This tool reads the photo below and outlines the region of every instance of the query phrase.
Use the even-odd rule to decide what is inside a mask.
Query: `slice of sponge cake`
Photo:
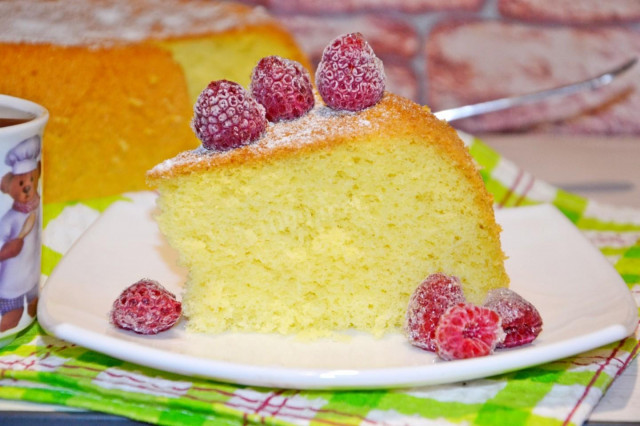
[[[334,111],[318,102],[310,113],[295,121],[272,124],[255,144],[225,152],[195,149],[159,164],[147,174],[148,182],[159,190],[157,223],[190,272],[182,301],[190,330],[202,332],[245,331],[292,333],[313,337],[324,336],[340,330],[355,329],[378,335],[401,329],[410,295],[426,276],[437,271],[460,277],[467,299],[480,304],[489,289],[509,285],[491,201],[472,159],[454,130],[417,104],[387,92],[377,105],[356,113]]]

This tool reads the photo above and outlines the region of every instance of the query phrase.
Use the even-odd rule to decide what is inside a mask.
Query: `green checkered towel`
[[[580,355],[539,366],[498,376],[463,383],[398,390],[352,391],[304,391],[245,387],[172,374],[124,362],[48,336],[36,323],[11,344],[0,351],[0,398],[34,401],[106,412],[156,424],[229,424],[266,423],[273,424],[384,425],[469,423],[493,425],[550,424],[582,424],[614,379],[634,358],[638,351],[640,332],[626,339]],[[640,293],[640,211],[601,205],[550,186],[510,163],[477,139],[463,136],[472,154],[482,167],[483,177],[499,208],[551,202],[564,213],[613,264],[638,300]],[[136,194],[84,202],[45,205],[43,275],[47,276],[73,243],[104,209],[115,201],[135,198]]]

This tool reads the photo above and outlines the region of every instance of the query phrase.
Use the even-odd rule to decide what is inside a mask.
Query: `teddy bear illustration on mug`
[[[24,140],[7,152],[4,162],[12,169],[1,178],[0,190],[14,199],[12,205],[0,220],[0,333],[18,326],[26,307],[29,316],[34,317],[36,313],[40,275],[41,242],[40,237],[40,196],[38,192],[38,184],[41,173],[40,153],[41,149],[41,141],[39,135]]]

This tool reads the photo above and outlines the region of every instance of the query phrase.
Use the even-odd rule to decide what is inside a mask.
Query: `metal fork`
[[[526,104],[538,102],[553,97],[566,96],[580,92],[590,90],[594,90],[609,84],[617,77],[629,70],[636,64],[639,58],[635,57],[610,70],[591,78],[581,81],[544,90],[516,96],[501,98],[489,101],[442,110],[434,113],[435,116],[442,120],[451,121],[502,110]]]

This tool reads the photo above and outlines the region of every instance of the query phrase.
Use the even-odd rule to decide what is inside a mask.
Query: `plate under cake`
[[[365,333],[349,333],[349,339],[322,339],[304,343],[292,337],[271,333],[222,333],[214,335],[186,331],[184,320],[165,333],[154,336],[144,336],[113,327],[107,320],[111,305],[125,287],[143,277],[155,278],[176,295],[182,292],[187,272],[176,264],[177,254],[167,243],[153,218],[157,196],[152,193],[137,193],[133,202],[117,202],[108,208],[62,259],[47,281],[39,305],[38,320],[45,330],[61,339],[138,364],[185,375],[211,378],[240,384],[280,388],[327,389],[387,388],[447,383],[489,376],[567,357],[622,339],[634,331],[637,325],[637,308],[630,292],[615,269],[561,213],[547,205],[496,211],[497,222],[503,227],[502,242],[507,255],[506,268],[512,280],[511,288],[536,305],[545,321],[544,330],[532,344],[509,350],[498,350],[491,356],[441,363],[436,355],[413,347],[402,334],[392,332],[379,340]]]

